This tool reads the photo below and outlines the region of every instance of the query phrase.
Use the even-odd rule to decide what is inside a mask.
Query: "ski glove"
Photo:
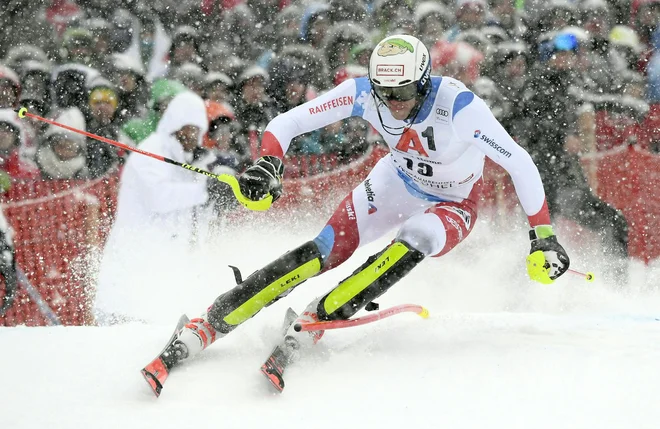
[[[558,242],[550,225],[541,225],[533,228],[529,233],[531,244],[530,254],[527,258],[527,267],[528,273],[531,279],[546,284],[550,284],[567,271],[570,265],[569,257],[564,249]]]
[[[225,183],[218,180],[214,177],[208,177],[207,182],[208,204],[214,207],[216,213],[221,213],[234,208],[239,204],[235,197],[230,186]],[[220,172],[215,174],[221,174]]]
[[[284,168],[282,161],[278,158],[273,156],[267,155],[256,160],[254,164],[245,170],[238,180],[241,192],[248,198],[254,201],[258,201],[265,197],[269,193],[273,196],[273,203],[282,195],[282,179]]]

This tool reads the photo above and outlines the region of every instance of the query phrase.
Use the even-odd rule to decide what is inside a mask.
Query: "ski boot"
[[[171,369],[177,365],[182,361],[192,357],[199,353],[215,341],[218,336],[217,332],[206,319],[205,315],[202,317],[189,320],[187,316],[183,315],[178,322],[176,330],[159,356],[141,370],[144,377],[156,396],[160,396],[164,384],[169,375]]]

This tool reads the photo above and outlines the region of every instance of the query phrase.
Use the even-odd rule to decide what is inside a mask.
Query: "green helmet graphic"
[[[407,52],[414,53],[414,49],[413,45],[409,42],[399,37],[393,37],[385,40],[379,43],[377,53],[379,56],[388,56],[404,54]]]

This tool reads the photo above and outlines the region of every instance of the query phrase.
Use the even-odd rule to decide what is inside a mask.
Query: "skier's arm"
[[[261,152],[262,156],[269,155],[281,158],[286,152],[293,138],[305,133],[316,130],[351,116],[355,114],[354,106],[357,101],[356,97],[357,79],[349,79],[336,87],[316,98],[279,115],[269,123],[264,133]]]
[[[474,144],[490,158],[505,169],[511,177],[521,204],[528,217],[529,223],[532,228],[529,235],[531,242],[530,254],[527,259],[527,268],[530,278],[541,283],[551,283],[567,271],[570,265],[570,260],[565,250],[558,242],[550,223],[550,218],[542,182],[537,168],[529,154],[514,141],[496,119],[482,100],[470,92],[463,92],[457,96],[452,111],[455,133],[464,141],[468,141]]]
[[[453,110],[453,119],[454,129],[458,137],[475,145],[491,159],[506,170],[511,177],[518,197],[532,227],[540,225],[550,225],[550,218],[542,182],[537,168],[530,155],[511,138],[507,132],[492,114],[484,101],[470,92],[463,92],[457,96]]]

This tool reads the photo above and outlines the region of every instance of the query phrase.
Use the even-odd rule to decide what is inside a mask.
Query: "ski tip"
[[[270,383],[275,389],[278,393],[282,392],[285,386],[283,376],[284,369],[277,361],[275,354],[279,348],[276,348],[271,356],[262,364],[260,369],[262,374],[268,379]]]
[[[300,332],[302,329],[302,325],[300,323],[296,323],[295,325],[294,323],[294,329],[296,332]]]
[[[267,365],[262,365],[261,370],[262,374],[268,379],[270,383],[277,393],[282,393],[285,386],[283,378],[276,372],[271,370]]]
[[[160,396],[164,383],[169,375],[169,371],[161,357],[157,358],[144,368],[141,371],[145,379],[152,389],[157,398]]]
[[[160,396],[162,389],[162,384],[158,381],[156,377],[145,369],[142,369],[141,372],[144,378],[151,388],[153,392],[157,398]]]
[[[417,314],[421,317],[425,319],[429,317],[429,312],[427,308],[423,307],[422,307],[421,311]]]

